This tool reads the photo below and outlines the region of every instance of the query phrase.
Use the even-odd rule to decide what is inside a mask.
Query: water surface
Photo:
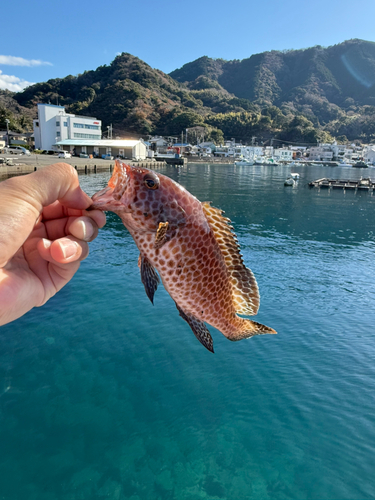
[[[261,307],[256,320],[277,329],[278,336],[261,336],[235,343],[228,342],[219,332],[211,328],[215,347],[214,356],[201,346],[179,315],[172,300],[161,286],[156,293],[154,307],[147,298],[139,277],[137,248],[115,214],[108,214],[108,223],[91,246],[91,253],[72,282],[42,308],[35,309],[21,319],[0,329],[0,499],[12,500],[129,499],[134,500],[267,499],[370,499],[375,497],[375,417],[374,412],[375,370],[374,197],[373,194],[309,189],[306,182],[322,177],[358,178],[369,173],[350,168],[294,167],[301,175],[297,188],[283,186],[289,167],[202,165],[189,164],[187,168],[165,167],[160,171],[178,181],[201,200],[208,200],[224,210],[233,223],[245,261],[257,277],[261,295]],[[80,177],[83,188],[90,194],[105,186],[109,173]]]

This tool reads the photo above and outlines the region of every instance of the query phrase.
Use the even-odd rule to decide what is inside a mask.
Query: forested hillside
[[[150,134],[179,135],[188,128],[192,133],[196,130],[203,131],[205,138],[221,142],[224,137],[250,142],[253,137],[259,142],[272,140],[312,143],[336,138],[341,141],[358,139],[367,142],[375,140],[375,43],[358,40],[351,40],[326,49],[319,46],[303,50],[274,51],[253,55],[247,59],[228,61],[203,57],[167,75],[126,52],[117,56],[112,63],[76,76],[70,76],[32,85],[20,93],[0,92],[0,128],[4,128],[4,118],[11,119],[13,130],[29,129],[38,102],[60,103],[69,112],[101,118],[104,128],[113,123],[114,134],[138,136]]]
[[[211,80],[239,98],[246,99],[263,109],[272,105],[280,109],[283,114],[302,115],[312,122],[315,127],[325,130],[336,137],[345,135],[350,139],[374,140],[375,98],[375,43],[356,39],[326,48],[319,46],[303,50],[274,51],[257,54],[243,60],[226,61],[221,59],[213,60],[207,57],[203,57],[172,72],[170,76],[193,90],[202,79]]]

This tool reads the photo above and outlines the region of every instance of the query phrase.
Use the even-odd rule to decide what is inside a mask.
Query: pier
[[[332,189],[355,190],[373,191],[375,188],[375,183],[369,178],[362,178],[358,180],[342,180],[334,179],[323,178],[316,180],[309,183],[309,187]]]

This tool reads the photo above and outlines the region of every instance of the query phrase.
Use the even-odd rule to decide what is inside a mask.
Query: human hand
[[[81,261],[86,258],[89,252],[88,243],[96,237],[99,229],[105,225],[105,215],[99,210],[85,211],[93,202],[80,188],[77,174],[73,167],[62,162],[42,169],[26,176],[10,178],[0,183],[0,326],[18,318],[34,307],[41,306],[67,283],[74,275],[78,269]]]

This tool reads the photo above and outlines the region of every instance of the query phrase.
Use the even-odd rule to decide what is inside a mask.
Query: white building
[[[332,161],[334,156],[334,150],[333,145],[329,144],[318,144],[320,145],[314,147],[310,147],[309,152],[309,160],[314,161]]]
[[[92,117],[79,116],[72,114],[66,113],[64,106],[60,106],[48,104],[38,104],[38,119],[33,121],[35,145],[36,149],[51,151],[58,151],[57,143],[66,139],[93,140],[101,140],[102,134],[101,129],[102,121]]]
[[[169,143],[164,137],[160,136],[153,136],[155,137],[151,137],[148,142],[155,147],[151,148],[156,151],[157,150],[160,148],[167,148],[169,144]]]
[[[373,165],[375,164],[375,146],[371,145],[369,145],[364,149],[363,156],[364,161]]]
[[[146,159],[149,150],[143,140],[123,139],[102,139],[95,140],[91,139],[67,139],[57,142],[58,149],[60,150],[72,151],[75,155],[85,154],[100,158],[106,155],[123,158],[124,159]]]
[[[225,157],[231,157],[238,158],[243,157],[252,159],[257,156],[263,156],[264,152],[263,148],[258,146],[247,146],[235,144],[228,143],[223,146],[217,146],[214,152],[214,156]]]
[[[274,149],[273,157],[277,160],[280,161],[287,161],[289,162],[293,160],[293,151],[289,149],[283,148],[277,148],[279,149]]]

